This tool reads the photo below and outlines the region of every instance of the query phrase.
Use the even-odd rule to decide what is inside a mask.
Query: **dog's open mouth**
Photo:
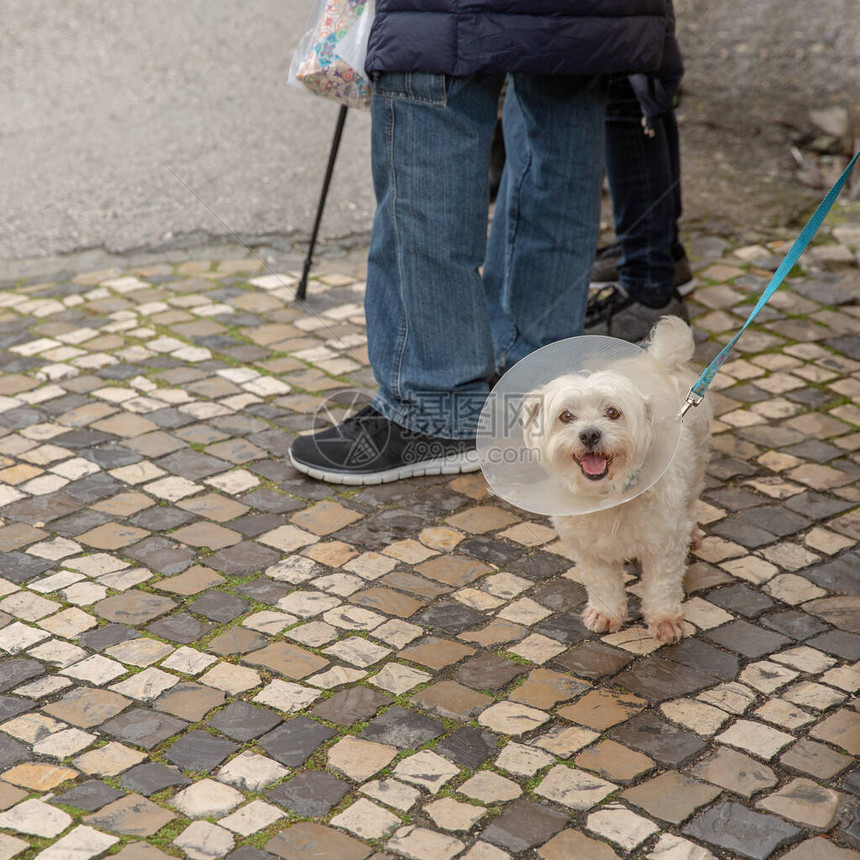
[[[578,457],[574,456],[581,469],[583,475],[588,479],[594,481],[603,479],[608,473],[612,458],[602,453],[596,452],[589,452]]]

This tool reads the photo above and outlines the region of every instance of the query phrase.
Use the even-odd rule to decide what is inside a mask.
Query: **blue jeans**
[[[377,206],[368,261],[366,308],[370,361],[380,388],[372,405],[393,422],[418,432],[452,439],[473,437],[492,373],[551,341],[581,333],[590,267],[597,241],[603,144],[604,84],[597,78],[511,76],[505,107],[506,165],[490,235],[487,241],[489,155],[504,75],[455,77],[420,73],[376,75],[372,105],[372,157]]]
[[[642,111],[633,89],[625,76],[615,76],[609,81],[606,123],[606,167],[612,198],[616,233],[621,251],[618,267],[620,283],[636,301],[653,308],[665,306],[673,293],[676,255],[683,252],[679,242],[677,222],[681,214],[680,164],[677,123],[672,109],[653,121],[654,137],[644,134],[641,123]]]

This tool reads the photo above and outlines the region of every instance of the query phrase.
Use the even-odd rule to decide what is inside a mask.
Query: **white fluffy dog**
[[[699,543],[695,504],[703,487],[705,466],[709,455],[711,414],[706,402],[689,411],[682,422],[679,445],[669,468],[648,490],[620,505],[588,514],[554,517],[553,525],[576,559],[577,571],[588,591],[588,603],[581,616],[587,628],[598,633],[617,631],[628,618],[623,563],[638,557],[642,566],[642,610],[650,635],[665,643],[677,642],[684,634],[681,607],[686,560],[690,545]],[[561,376],[526,397],[522,410],[526,446],[538,452],[545,472],[560,477],[574,494],[603,498],[611,488],[622,488],[641,472],[655,436],[654,418],[649,397],[621,369]],[[670,374],[682,403],[697,375],[690,368],[694,345],[691,329],[678,317],[664,317],[651,332],[647,353]]]

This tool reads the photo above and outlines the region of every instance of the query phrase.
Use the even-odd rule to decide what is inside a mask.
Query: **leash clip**
[[[704,395],[699,395],[691,388],[687,395],[685,404],[682,406],[679,417],[682,419],[690,409],[690,408],[698,406],[704,399]]]

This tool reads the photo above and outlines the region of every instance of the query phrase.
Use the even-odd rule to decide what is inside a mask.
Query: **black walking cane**
[[[328,163],[323,183],[315,220],[310,239],[301,279],[295,296],[296,300],[305,300],[307,293],[307,283],[313,255],[326,200],[348,110],[348,106],[342,105],[340,109],[330,150]]]

